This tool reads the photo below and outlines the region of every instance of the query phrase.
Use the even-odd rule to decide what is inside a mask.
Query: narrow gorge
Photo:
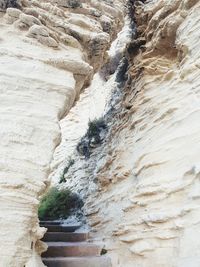
[[[0,111],[0,152],[0,267],[45,267],[40,255],[48,248],[41,240],[47,230],[39,225],[38,208],[41,198],[51,185],[70,190],[78,195],[84,204],[76,218],[90,230],[93,240],[104,244],[103,252],[111,259],[113,267],[200,267],[198,234],[200,234],[200,88],[200,0],[194,0],[47,0],[0,0]]]

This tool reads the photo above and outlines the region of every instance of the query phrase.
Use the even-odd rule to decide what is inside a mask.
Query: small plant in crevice
[[[77,194],[73,193],[68,189],[59,189],[55,187],[52,187],[42,199],[40,203],[38,211],[38,215],[40,220],[48,220],[65,219],[69,217],[73,212],[75,210],[79,209],[83,206],[83,202]]]
[[[98,118],[100,119],[96,119],[92,121],[89,121],[87,134],[89,138],[94,138],[96,143],[97,143],[97,144],[101,142],[101,138],[100,135],[101,129],[106,129],[106,125],[104,119],[102,118]]]
[[[67,174],[67,173],[72,166],[73,166],[75,162],[73,158],[72,160],[71,156],[68,160],[67,164],[63,171],[62,175],[61,175],[59,183],[61,184],[62,183],[66,182],[65,174]]]
[[[102,116],[101,118],[93,120],[94,121],[89,121],[88,125],[88,129],[86,133],[81,139],[79,143],[77,145],[77,150],[79,154],[83,156],[87,159],[90,157],[92,149],[96,147],[101,144],[105,136],[105,133],[107,129],[107,126],[104,118]]]
[[[108,253],[108,251],[107,250],[103,248],[101,251],[101,256],[102,256]]]

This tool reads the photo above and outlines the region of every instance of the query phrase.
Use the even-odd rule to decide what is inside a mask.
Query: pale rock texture
[[[200,151],[200,70],[199,65],[200,49],[200,1],[182,0],[153,0],[144,2],[138,2],[135,12],[139,36],[138,42],[144,43],[138,51],[135,47],[138,41],[133,43],[128,55],[130,60],[129,81],[122,92],[121,101],[116,102],[115,109],[111,116],[106,115],[109,119],[109,132],[102,146],[97,148],[88,161],[78,159],[69,176],[73,178],[67,182],[85,198],[85,208],[88,221],[93,228],[93,236],[104,241],[114,267],[200,267],[199,249],[200,221],[200,165],[199,161]]]
[[[50,182],[48,178],[53,153],[60,141],[60,133],[59,120],[67,114],[82,89],[88,85],[93,75],[107,59],[107,50],[123,24],[122,5],[117,1],[114,7],[103,1],[81,1],[81,5],[71,7],[61,4],[74,1],[31,1],[23,0],[17,4],[18,9],[8,5],[8,1],[0,0],[0,103],[0,149],[1,153],[0,166],[0,267],[36,267],[43,266],[39,254],[46,249],[40,241],[46,229],[39,227],[38,223],[37,212],[40,196],[44,193]],[[102,26],[105,20],[110,27],[106,33]]]
[[[60,121],[61,131],[61,143],[56,149],[53,157],[52,168],[54,171],[51,175],[53,183],[57,184],[62,176],[65,168],[68,164],[69,160],[73,158],[73,153],[76,148],[77,144],[81,138],[87,131],[89,121],[92,121],[103,116],[108,105],[108,102],[111,96],[113,90],[117,87],[115,71],[118,66],[120,61],[125,53],[127,44],[131,41],[132,30],[130,28],[130,23],[128,18],[125,18],[125,22],[124,26],[112,44],[108,52],[109,60],[101,70],[95,74],[89,87],[84,90],[80,97],[75,106],[71,108],[70,112]],[[113,73],[113,75],[108,75],[109,72]],[[108,76],[108,79],[105,77]]]

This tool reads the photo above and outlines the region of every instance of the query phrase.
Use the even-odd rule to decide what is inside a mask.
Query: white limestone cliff
[[[200,85],[199,52],[200,40],[199,36],[200,20],[200,0],[167,0],[153,1],[136,1],[136,17],[138,32],[138,39],[131,44],[128,56],[130,61],[129,76],[129,82],[122,92],[121,101],[116,102],[115,110],[109,118],[109,132],[101,146],[96,148],[88,161],[79,159],[71,169],[68,178],[72,177],[68,183],[86,199],[85,210],[88,217],[88,221],[93,228],[93,236],[104,241],[114,267],[190,267],[200,267],[199,249],[200,245],[198,237],[200,233],[200,207],[199,203],[200,189],[200,166],[199,162],[200,148]]]
[[[26,0],[18,1],[0,0],[0,7],[0,126],[0,149],[1,153],[0,164],[0,267],[36,267],[43,266],[39,255],[45,248],[39,239],[43,236],[45,229],[38,226],[37,209],[40,197],[49,185],[50,181],[48,177],[53,154],[60,141],[60,131],[59,120],[66,115],[79,95],[81,90],[88,85],[93,75],[101,66],[107,57],[106,51],[122,26],[123,20],[122,9],[118,1],[112,7],[112,2],[98,1],[49,1]]]
[[[61,143],[56,149],[54,154],[54,158],[52,164],[52,169],[55,171],[51,173],[52,182],[57,184],[62,176],[63,172],[69,161],[69,159],[72,159],[74,151],[80,139],[85,133],[87,130],[89,121],[92,121],[102,116],[104,113],[107,106],[113,90],[117,85],[115,81],[116,77],[115,72],[121,60],[125,53],[127,44],[131,41],[132,30],[130,28],[130,22],[128,18],[125,18],[124,26],[112,44],[108,52],[109,59],[105,66],[101,69],[95,74],[89,87],[84,90],[76,104],[72,108],[68,114],[60,121],[61,131]],[[112,75],[108,76],[110,72]]]
[[[0,267],[37,267],[44,266],[39,255],[46,247],[39,241],[46,230],[39,227],[37,213],[40,197],[50,185],[51,164],[59,172],[66,159],[66,150],[72,151],[76,141],[84,130],[89,118],[100,115],[105,105],[104,88],[113,89],[112,107],[105,115],[109,130],[101,146],[94,149],[90,159],[86,160],[75,155],[76,162],[69,170],[66,186],[70,186],[85,199],[85,213],[93,230],[93,237],[99,240],[103,240],[114,267],[200,267],[199,251],[200,217],[200,166],[199,162],[200,140],[200,66],[199,61],[200,31],[200,0],[166,0],[130,1],[135,7],[135,19],[139,36],[128,45],[127,54],[129,61],[129,79],[124,87],[117,86],[113,75],[108,82],[92,79],[109,57],[107,51],[121,29],[123,19],[121,1],[103,0],[47,0],[24,0],[18,1],[0,0],[0,153]],[[91,108],[90,92],[99,106]],[[81,119],[87,121],[76,123],[82,110],[84,110]],[[80,91],[86,88],[79,100]],[[72,136],[79,126],[76,137]],[[96,94],[99,85],[103,87]],[[79,99],[78,105],[72,106]]]

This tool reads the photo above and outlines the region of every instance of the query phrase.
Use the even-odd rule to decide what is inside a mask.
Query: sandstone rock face
[[[93,75],[103,63],[107,57],[106,52],[111,42],[119,30],[123,22],[122,9],[118,0],[114,7],[104,1],[32,1],[22,0],[21,2],[13,1],[0,1],[0,85],[0,113],[0,149],[1,153],[0,168],[0,266],[7,267],[35,267],[43,266],[39,254],[45,249],[39,239],[43,236],[45,229],[39,228],[37,216],[37,209],[40,197],[49,184],[50,165],[53,153],[60,140],[60,133],[59,120],[66,115],[81,91],[90,81]],[[104,30],[105,21],[109,26],[109,31]]]
[[[117,83],[115,81],[116,77],[114,72],[118,67],[120,61],[124,54],[126,50],[126,46],[131,40],[132,31],[129,25],[129,20],[125,18],[124,26],[112,44],[108,52],[109,59],[105,66],[101,69],[95,74],[89,87],[85,89],[81,95],[75,106],[73,106],[67,116],[63,118],[60,122],[61,132],[61,143],[56,149],[53,157],[52,168],[54,171],[51,175],[53,183],[58,183],[63,174],[64,169],[68,164],[69,160],[74,157],[74,152],[76,149],[77,144],[81,138],[86,132],[88,127],[89,122],[101,117],[104,113],[106,109],[108,101],[110,98],[113,90],[117,87]],[[109,76],[109,75],[110,72],[114,74]],[[78,181],[79,186],[80,188],[80,181]],[[104,77],[108,75],[108,79]]]
[[[136,9],[136,18],[140,40],[133,42],[128,55],[132,65],[129,70],[130,79],[122,94],[121,101],[116,103],[110,124],[110,130],[104,144],[96,150],[88,161],[79,161],[72,171],[74,188],[86,197],[86,209],[89,222],[94,230],[94,236],[105,241],[107,250],[112,259],[114,267],[162,267],[200,267],[199,251],[200,245],[198,238],[200,231],[200,207],[199,203],[200,189],[200,167],[199,162],[200,140],[200,84],[199,53],[200,1],[180,0],[169,0],[138,2]],[[144,43],[138,51],[136,47],[139,42]]]

